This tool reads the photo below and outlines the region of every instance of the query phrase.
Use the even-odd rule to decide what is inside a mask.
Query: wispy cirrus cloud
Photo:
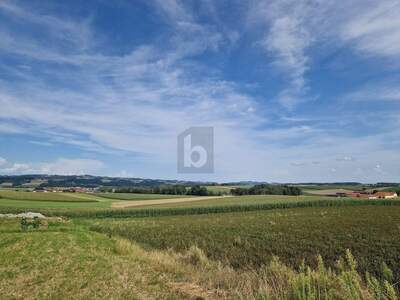
[[[50,162],[27,163],[23,160],[7,164],[8,172],[71,172],[94,173],[103,171],[107,165],[95,154],[128,156],[131,164],[124,167],[126,174],[176,178],[175,168],[176,136],[188,127],[202,125],[215,127],[215,139],[217,173],[200,179],[265,179],[273,181],[315,180],[328,173],[326,180],[343,177],[352,180],[358,176],[356,167],[368,170],[363,180],[375,180],[381,176],[372,169],[378,162],[390,177],[398,173],[398,150],[387,146],[387,139],[393,140],[396,131],[372,134],[350,134],[336,124],[347,120],[343,114],[330,112],[320,115],[291,113],[289,118],[287,109],[274,109],[280,114],[277,123],[264,98],[223,73],[217,63],[207,61],[209,56],[222,54],[238,40],[231,28],[199,18],[190,2],[145,2],[162,21],[166,28],[162,36],[120,51],[112,51],[114,46],[90,19],[77,17],[73,19],[45,13],[29,7],[24,2],[8,2],[0,10],[9,14],[0,31],[0,53],[5,63],[0,66],[0,132],[7,134],[25,134],[32,140],[54,144],[67,144],[94,158],[91,162],[86,158],[62,159]],[[326,19],[328,7],[313,2],[299,1],[262,1],[256,15],[263,28],[262,38],[253,44],[263,47],[266,59],[264,64],[273,64],[288,82],[275,96],[284,106],[294,111],[312,96],[308,78],[313,62],[312,49],[327,35],[336,37],[333,43],[347,43],[357,48],[356,39],[344,39],[331,27],[338,14],[336,10],[330,11],[333,15]],[[336,158],[350,156],[357,158],[354,164],[338,163]],[[23,31],[16,23],[22,24],[24,28],[40,28],[42,39],[29,30]],[[339,24],[347,24],[348,18],[344,16]],[[64,165],[72,165],[71,169],[63,169]],[[299,162],[308,168],[299,168]],[[331,167],[338,171],[331,174]]]
[[[345,99],[356,101],[374,101],[378,102],[383,101],[390,101],[395,102],[400,101],[400,91],[399,84],[394,82],[390,82],[380,83],[372,82],[365,86],[361,87],[357,90],[346,95]]]
[[[259,44],[263,46],[268,53],[274,57],[274,65],[281,69],[286,76],[288,81],[286,88],[281,91],[277,98],[282,105],[290,109],[303,102],[307,98],[311,97],[307,96],[308,88],[306,74],[310,67],[310,61],[309,50],[317,40],[320,28],[317,27],[318,22],[322,26],[324,17],[327,8],[317,2],[284,0],[286,1],[256,1],[251,7],[248,18],[253,23],[259,26],[264,26],[264,34]]]
[[[209,48],[215,50],[214,38],[219,32],[209,34],[207,29],[196,23],[188,23],[184,26],[192,26],[192,33],[200,32],[204,38],[194,41],[190,35],[178,33],[172,43],[163,49],[152,46],[139,46],[126,55],[112,56],[101,54],[87,55],[86,50],[80,50],[74,53],[67,53],[47,48],[45,44],[37,43],[38,51],[32,51],[26,43],[26,38],[16,34],[13,43],[17,46],[13,54],[22,56],[31,62],[37,60],[46,62],[45,68],[48,78],[38,78],[33,73],[16,70],[13,75],[18,78],[17,82],[0,81],[0,118],[4,126],[11,126],[15,124],[26,133],[45,137],[52,142],[64,142],[89,150],[110,152],[116,150],[147,156],[149,160],[167,161],[173,167],[175,148],[175,140],[178,133],[191,126],[210,124],[233,136],[236,131],[245,131],[263,121],[255,112],[256,103],[251,97],[241,92],[237,84],[215,77],[212,69],[202,70],[190,57]],[[55,78],[63,79],[63,86],[53,84]],[[30,19],[20,21],[30,24]],[[208,37],[212,42],[203,43]],[[75,37],[71,36],[71,44],[75,41]],[[12,52],[12,47],[5,50]],[[203,77],[205,71],[209,76]],[[64,59],[58,60],[58,55]],[[53,64],[55,58],[58,64]],[[13,28],[7,28],[12,32]],[[39,58],[37,52],[41,53]]]
[[[262,28],[263,36],[259,39],[259,44],[266,49],[268,55],[272,55],[274,64],[286,75],[288,82],[286,87],[282,89],[276,99],[285,107],[292,109],[302,103],[316,98],[309,89],[307,73],[312,70],[312,52],[318,47],[323,47],[328,54],[349,47],[360,54],[390,59],[391,64],[387,64],[387,68],[392,69],[399,66],[398,62],[400,55],[400,22],[398,16],[400,12],[400,5],[397,0],[373,1],[353,1],[342,6],[337,5],[334,1],[294,1],[290,0],[280,1],[266,1],[260,0],[252,2],[248,19],[250,23]]]
[[[353,42],[356,49],[366,54],[397,58],[398,59],[400,55],[400,21],[399,17],[400,11],[400,3],[395,0],[387,0],[383,1],[367,1],[362,3],[357,9],[357,13],[352,15],[340,28],[340,37],[346,41]]]

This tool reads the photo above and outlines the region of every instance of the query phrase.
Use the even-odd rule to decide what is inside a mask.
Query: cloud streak
[[[214,126],[216,139],[216,174],[199,179],[268,179],[272,181],[314,180],[329,172],[327,180],[346,175],[350,181],[360,175],[348,164],[338,163],[337,157],[355,157],[354,164],[370,172],[363,180],[373,180],[378,178],[373,166],[379,163],[391,177],[399,173],[395,169],[398,160],[391,167],[389,162],[398,159],[398,150],[387,148],[387,137],[395,135],[397,131],[367,135],[350,136],[335,124],[354,118],[341,115],[332,116],[330,111],[318,117],[298,114],[289,118],[287,110],[295,111],[313,97],[308,77],[312,67],[312,50],[327,36],[334,36],[338,41],[362,49],[366,35],[376,37],[372,28],[365,32],[353,30],[349,36],[340,35],[344,27],[355,28],[363,22],[343,17],[338,30],[328,29],[338,17],[337,9],[332,11],[332,17],[325,19],[326,13],[332,6],[332,1],[325,6],[312,2],[298,1],[270,1],[257,3],[249,14],[257,19],[255,23],[263,28],[261,38],[253,44],[263,47],[266,58],[271,58],[274,66],[281,71],[287,83],[274,97],[286,108],[275,115],[267,100],[233,79],[227,79],[217,63],[204,63],[204,56],[221,55],[232,46],[232,30],[211,22],[205,22],[198,17],[190,4],[176,1],[146,2],[167,26],[166,36],[116,53],[107,46],[108,41],[88,18],[67,19],[56,15],[45,14],[14,2],[1,2],[0,12],[7,13],[8,22],[0,21],[0,53],[7,63],[0,65],[0,132],[7,135],[23,134],[42,144],[67,144],[95,157],[93,153],[118,157],[124,155],[134,162],[125,169],[128,174],[176,178],[175,168],[176,136],[190,126]],[[8,163],[2,172],[21,173],[30,171],[56,173],[82,173],[101,172],[108,167],[101,159],[61,158],[53,162],[29,163],[20,162]],[[381,89],[375,93],[384,98],[397,100],[397,92],[388,88],[386,93]],[[16,23],[35,30],[39,29],[44,37],[39,39],[33,32],[21,32]],[[12,64],[17,59],[19,68]],[[331,168],[338,170],[332,176]],[[374,93],[365,91],[371,98]]]
[[[14,163],[7,163],[5,160],[3,164],[0,164],[0,173],[9,175],[30,174],[73,175],[98,174],[104,167],[104,163],[98,160],[88,159],[70,159],[60,158],[55,161],[51,162],[21,163],[18,162]]]

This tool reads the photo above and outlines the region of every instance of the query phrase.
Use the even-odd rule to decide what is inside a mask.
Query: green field
[[[378,272],[381,261],[385,260],[396,273],[400,273],[400,242],[398,238],[400,231],[400,207],[370,206],[338,207],[287,209],[241,213],[215,214],[196,216],[185,216],[115,220],[111,219],[91,222],[93,230],[109,234],[116,235],[136,241],[146,247],[158,249],[167,249],[172,248],[177,251],[184,251],[195,245],[204,251],[210,258],[226,262],[235,267],[239,268],[258,267],[269,262],[273,256],[277,256],[293,267],[299,265],[304,258],[308,264],[314,265],[316,255],[320,254],[331,266],[346,249],[350,249],[360,261],[359,268],[363,271]]]
[[[212,185],[208,186],[205,186],[207,189],[208,190],[215,193],[224,193],[229,194],[231,190],[231,189],[240,188],[249,188],[253,186],[254,185],[232,185],[228,186],[222,185]]]
[[[91,196],[87,194],[71,193],[58,193],[30,192],[10,190],[0,190],[0,199],[20,200],[27,201],[37,201],[68,202],[95,202],[97,201],[96,197]]]
[[[164,195],[162,194],[135,194],[113,193],[98,193],[94,194],[74,193],[50,193],[36,192],[38,193],[24,191],[8,190],[2,189],[4,190],[0,190],[0,209],[5,210],[8,208],[45,209],[101,209],[110,209],[113,202],[128,200],[144,200],[167,199],[183,197],[188,198],[191,196]]]
[[[99,193],[93,194],[71,193],[37,193],[20,191],[4,190],[0,190],[0,210],[11,208],[39,209],[44,211],[47,209],[73,209],[72,211],[83,209],[86,211],[89,209],[110,209],[113,202],[129,200],[127,201],[184,198],[189,198],[193,197],[193,201],[152,205],[143,205],[134,209],[179,209],[200,208],[251,205],[282,203],[292,203],[306,201],[332,200],[335,198],[318,196],[300,196],[264,195],[228,197],[202,200],[193,196],[179,195],[149,194],[117,193]]]
[[[268,204],[279,203],[291,203],[303,201],[324,200],[329,200],[336,199],[331,197],[315,196],[295,196],[273,195],[253,195],[249,196],[237,196],[197,201],[191,201],[183,203],[173,204],[162,204],[155,206],[158,208],[178,208],[201,207],[225,206],[244,205]],[[144,205],[143,208],[147,208],[151,206]]]
[[[155,260],[145,256],[138,248],[136,253],[134,247],[130,255],[118,242],[103,235],[88,231],[69,222],[65,223],[50,221],[48,228],[43,228],[38,231],[21,232],[18,221],[12,220],[0,220],[0,299],[7,299],[140,299],[173,298],[175,293],[162,283],[168,278],[172,283],[176,280],[171,271],[159,264],[157,269]]]
[[[23,195],[16,199],[0,199],[0,213],[31,210],[43,213],[48,216],[64,216],[44,221],[40,230],[22,231],[18,220],[0,219],[0,294],[4,298],[33,298],[172,299],[397,299],[394,295],[400,275],[400,242],[398,238],[400,231],[400,201],[347,199],[316,196],[253,196],[229,197],[141,207],[133,209],[109,209],[113,201],[154,199],[138,194],[103,194],[99,195],[13,192],[8,196]],[[61,198],[34,199],[26,200],[28,195],[50,197],[63,196],[77,200],[64,202]],[[347,254],[347,261],[337,264],[337,260]],[[347,248],[357,258],[356,264]],[[377,277],[372,278],[367,272]],[[309,268],[302,266],[304,262]]]
[[[18,221],[0,219],[0,293],[5,300],[11,298],[40,299],[46,298],[111,299],[331,299],[397,299],[394,294],[398,277],[400,243],[397,238],[399,231],[400,207],[374,206],[319,208],[315,207],[239,213],[162,217],[158,218],[94,219],[49,220],[38,230],[21,231]],[[377,276],[364,278],[366,269]],[[317,254],[322,254],[325,264],[317,261]],[[356,263],[346,249],[350,249],[357,259]],[[348,258],[337,264],[337,260],[346,254]],[[392,276],[383,261],[394,271]],[[302,266],[302,258],[311,268]],[[277,254],[281,260],[272,257]],[[385,298],[378,295],[390,295]]]
[[[192,196],[182,195],[177,195],[157,194],[146,194],[126,193],[97,193],[96,196],[109,199],[122,200],[147,200],[164,199],[185,198],[191,197]]]
[[[102,208],[105,209],[110,208],[112,201],[110,200],[85,202],[75,201],[69,201],[65,202],[59,201],[47,201],[33,200],[35,201],[27,200],[0,199],[0,211],[5,212],[9,209],[18,209],[44,211],[48,209],[67,209],[71,210],[86,209],[98,209]]]
[[[300,188],[308,190],[321,190],[338,189],[357,190],[361,190],[365,187],[369,187],[367,185],[357,184],[359,185],[343,184],[344,185],[338,184],[323,184],[319,185],[293,185]]]

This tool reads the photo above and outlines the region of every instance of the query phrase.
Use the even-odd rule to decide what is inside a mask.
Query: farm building
[[[379,199],[390,199],[398,197],[398,194],[395,192],[377,192],[372,195],[373,196]]]
[[[374,199],[392,199],[398,197],[398,194],[395,192],[376,192],[372,194],[370,193],[364,192],[360,192],[353,191],[344,193],[343,192],[337,193],[336,194],[337,197],[348,197],[355,198]]]

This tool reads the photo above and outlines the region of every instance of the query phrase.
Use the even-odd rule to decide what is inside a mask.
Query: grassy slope
[[[258,270],[235,270],[218,262],[209,261],[200,250],[194,247],[181,255],[171,252],[147,251],[138,246],[120,238],[110,238],[105,235],[89,232],[86,227],[70,222],[66,223],[51,221],[48,228],[43,227],[36,231],[21,232],[16,220],[0,220],[0,298],[11,299],[169,299],[316,299],[316,295],[329,296],[329,299],[360,299],[361,294],[366,299],[373,299],[377,292],[381,294],[390,292],[393,296],[389,299],[397,299],[390,283],[376,280],[373,288],[367,286],[360,275],[355,272],[351,254],[341,269],[331,272],[320,266],[317,270],[295,271],[274,260],[265,268]]]
[[[372,206],[361,206],[357,207],[343,207],[319,208],[319,207],[238,213],[167,217],[117,220],[108,219],[96,221],[93,230],[119,235],[141,243],[146,246],[159,249],[165,249],[172,248],[178,251],[183,251],[195,244],[205,251],[208,256],[217,260],[226,260],[235,267],[258,266],[268,262],[273,255],[277,255],[285,262],[293,266],[299,265],[304,257],[308,263],[315,263],[314,257],[319,253],[331,265],[348,248],[359,258],[361,270],[378,271],[380,262],[384,259],[399,275],[400,271],[400,240],[398,239],[400,218],[400,207]]]
[[[5,199],[27,201],[39,201],[44,202],[42,201],[63,202],[96,202],[97,198],[96,197],[84,194],[68,193],[39,193],[19,191],[5,190],[0,190],[0,199]]]
[[[17,222],[0,220],[0,255],[2,259],[0,265],[0,293],[2,298],[14,298],[37,299],[45,298],[60,299],[73,298],[88,299],[92,298],[113,299],[143,299],[170,298],[177,294],[165,285],[169,280],[173,281],[175,274],[168,274],[160,265],[159,269],[154,267],[155,263],[147,259],[142,255],[136,255],[132,258],[124,255],[124,249],[118,249],[114,240],[110,239],[103,235],[87,231],[71,224],[58,226],[50,224],[49,228],[35,232],[20,232]]]

